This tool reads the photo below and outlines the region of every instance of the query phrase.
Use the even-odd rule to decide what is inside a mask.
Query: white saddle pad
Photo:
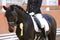
[[[41,26],[41,28],[45,28],[45,31],[48,31],[49,29],[49,25],[47,21],[42,15],[43,14],[37,14],[35,15],[40,22]]]
[[[40,22],[41,26],[41,28],[45,28],[45,31],[49,31],[49,27],[48,23],[44,17],[43,18],[42,14],[35,14],[36,19],[37,18]],[[39,32],[39,28],[38,28],[33,16],[31,15],[34,15],[33,11],[31,14],[30,14],[34,24],[35,31],[38,32]]]

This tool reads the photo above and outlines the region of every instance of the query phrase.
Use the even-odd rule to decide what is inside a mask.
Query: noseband
[[[15,21],[9,22],[7,23],[10,25],[16,25],[17,20],[18,21],[17,17],[14,17],[17,19]]]

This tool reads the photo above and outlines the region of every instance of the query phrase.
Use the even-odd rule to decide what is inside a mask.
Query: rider
[[[36,13],[41,13],[41,9],[40,9],[42,4],[42,0],[28,0],[28,3],[27,3],[27,9],[26,9],[27,13],[31,14],[32,12],[34,13],[37,14],[35,17],[41,18],[39,19],[40,20],[41,28],[43,28],[45,30],[44,32],[42,30],[43,34],[44,34],[45,37],[45,34],[43,33],[49,30],[49,26],[48,23],[46,22],[45,18],[43,18],[41,14],[40,15]],[[38,15],[40,16],[38,17]],[[43,23],[44,21],[45,23]],[[33,20],[33,17],[32,17]],[[47,25],[46,24],[47,24]],[[45,29],[44,28],[45,28]],[[48,28],[48,29],[47,29]]]
[[[41,13],[40,7],[41,9],[42,0],[28,0],[27,7],[26,11],[29,13],[34,12],[35,14],[40,13]]]

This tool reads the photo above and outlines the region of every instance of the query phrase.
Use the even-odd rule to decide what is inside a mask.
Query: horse
[[[21,7],[19,7],[21,10],[20,10],[20,13],[17,13],[14,11],[15,9],[14,7],[16,7],[16,5],[11,5],[10,7],[7,8],[7,7],[3,6],[4,9],[6,10],[5,16],[6,16],[7,19],[8,20],[8,24],[12,26],[15,26],[16,24],[17,28],[16,28],[16,34],[20,40],[33,40],[34,37],[34,26],[31,18],[29,14],[26,14],[25,10],[22,9]],[[23,37],[21,36],[21,29],[20,29],[20,26],[19,27],[20,23],[23,23],[23,35],[25,35]],[[21,14],[20,14],[21,13]]]
[[[44,27],[42,30],[40,27],[41,32],[37,32],[35,31],[33,22],[31,16],[27,13],[26,12],[23,8],[17,5],[10,5],[8,8],[4,6],[3,7],[6,11],[5,16],[6,16],[8,21],[10,25],[14,24],[17,25],[16,32],[17,37],[18,36],[20,40],[34,40],[35,38],[35,33],[36,35],[42,37],[38,40],[47,40],[45,39],[46,37],[47,36],[48,37],[48,40],[56,40],[56,22],[54,18],[50,15],[46,14],[42,14],[43,16],[47,21],[49,25],[49,32],[47,34],[47,35],[46,34],[45,36]],[[19,34],[21,34],[21,30],[19,26],[21,24],[19,23],[23,23],[23,37]],[[41,26],[39,25],[38,25],[39,27]],[[37,39],[36,38],[36,40],[37,40]]]

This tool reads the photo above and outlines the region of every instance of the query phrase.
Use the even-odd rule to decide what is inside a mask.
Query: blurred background
[[[56,31],[57,35],[60,35],[60,0],[43,0],[41,8],[42,13],[45,14],[47,13],[48,14],[52,15],[55,19],[57,23],[57,31],[56,29],[57,33]],[[29,0],[0,0],[0,34],[5,33],[10,33],[8,32],[8,28],[7,19],[5,17],[5,12],[2,6],[4,5],[8,7],[9,5],[16,4],[22,6],[22,9],[23,7],[25,11],[27,5],[27,1]]]

